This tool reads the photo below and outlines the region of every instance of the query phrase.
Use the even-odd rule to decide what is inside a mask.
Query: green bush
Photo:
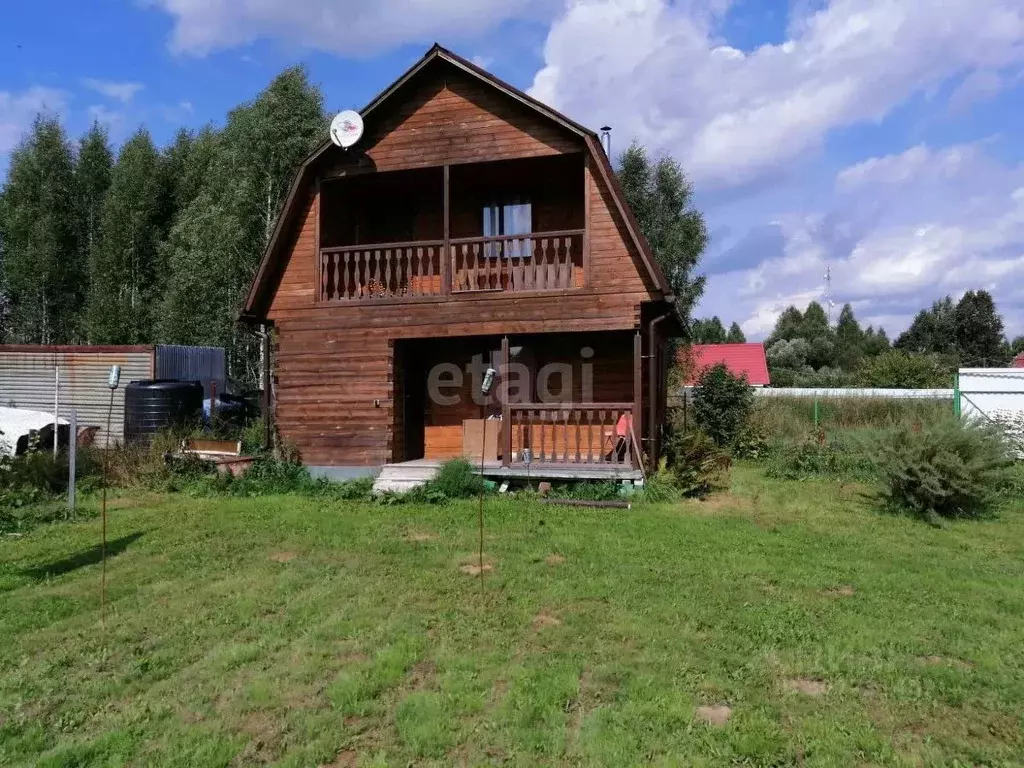
[[[668,469],[666,460],[662,459],[659,463],[659,467],[657,471],[647,477],[641,497],[643,501],[650,503],[667,503],[678,502],[683,496],[677,485],[674,473]]]
[[[858,385],[866,387],[893,388],[943,388],[952,386],[954,367],[936,355],[913,354],[894,349],[867,360],[857,375]]]
[[[731,449],[746,427],[753,405],[753,392],[744,375],[738,377],[731,373],[723,363],[704,369],[692,393],[694,421],[718,446]]]
[[[926,520],[941,518],[978,518],[990,512],[1004,491],[1013,485],[1016,475],[1004,432],[998,426],[977,424],[949,418],[930,425],[917,425],[896,429],[879,443],[874,459],[883,487],[876,497],[886,509],[907,513]]]
[[[665,443],[665,464],[662,469],[670,473],[671,480],[680,496],[703,497],[713,490],[724,486],[727,471],[730,465],[730,458],[720,448],[712,438],[702,431],[694,430],[685,431],[677,429],[671,431]],[[669,480],[669,475],[662,475],[661,479],[663,483]]]
[[[442,501],[446,499],[457,499],[468,498],[478,495],[484,487],[484,482],[482,477],[475,473],[470,463],[466,459],[458,458],[444,462],[439,469],[438,474],[421,489],[425,501]]]
[[[872,456],[873,446],[853,436],[828,437],[822,430],[794,444],[779,445],[770,453],[766,474],[770,477],[791,480],[804,480],[813,477],[828,477],[852,481],[866,481],[875,478],[875,466]]]
[[[620,487],[615,481],[596,482],[581,481],[553,487],[550,498],[589,501],[606,501],[617,500],[621,499]]]

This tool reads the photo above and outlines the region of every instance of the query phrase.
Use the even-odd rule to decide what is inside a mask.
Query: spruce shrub
[[[692,394],[695,423],[720,447],[731,449],[745,431],[753,406],[754,395],[745,375],[734,376],[723,363],[704,369]]]
[[[665,472],[670,473],[671,481],[679,495],[689,497],[703,497],[715,489],[725,487],[727,471],[732,461],[711,437],[699,430],[673,430],[665,441],[665,465],[659,468],[659,482],[664,486],[669,477]],[[668,490],[663,487],[659,492]]]

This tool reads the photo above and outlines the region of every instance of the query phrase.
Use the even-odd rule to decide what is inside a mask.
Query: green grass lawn
[[[851,486],[766,480],[757,468],[738,467],[730,491],[703,502],[619,510],[570,509],[497,500],[486,502],[486,582],[461,571],[476,559],[476,505],[386,507],[290,497],[252,499],[122,498],[110,513],[107,624],[100,626],[99,520],[48,526],[0,543],[0,765],[377,765],[510,763],[524,765],[1019,765],[1024,763],[1024,508],[995,520],[936,528],[871,512]]]

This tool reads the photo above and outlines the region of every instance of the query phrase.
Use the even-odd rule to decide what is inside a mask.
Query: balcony
[[[581,289],[587,282],[584,274],[586,233],[582,158],[574,156],[555,157],[364,175],[326,182],[321,187],[318,268],[320,301],[344,303],[424,299],[485,293],[529,293]]]
[[[437,296],[481,292],[520,292],[566,290],[582,287],[583,230],[567,230],[557,232],[495,237],[461,238],[449,242],[446,259],[444,240],[323,248],[320,253],[321,301],[374,300]],[[445,265],[450,276],[450,288],[446,286]]]

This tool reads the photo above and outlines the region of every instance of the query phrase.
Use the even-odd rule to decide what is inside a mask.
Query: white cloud
[[[65,109],[67,96],[63,91],[37,86],[20,93],[14,93],[7,91],[0,91],[0,154],[5,154],[15,147],[38,113],[48,111],[61,112]]]
[[[1004,165],[985,153],[987,142],[936,149],[915,147],[899,154],[867,160],[840,173],[847,185],[830,214],[798,213],[775,220],[786,241],[782,254],[744,272],[713,279],[699,314],[721,313],[738,319],[751,337],[768,333],[779,313],[791,302],[803,308],[812,299],[823,301],[826,291],[823,275],[827,265],[833,269],[832,294],[838,305],[850,301],[863,322],[886,323],[890,332],[900,332],[916,311],[944,295],[958,296],[968,289],[985,289],[991,291],[1011,333],[1024,333],[1024,245],[1024,166]],[[860,222],[857,217],[866,205],[873,214]]]
[[[843,170],[837,175],[837,187],[847,192],[868,184],[901,184],[926,176],[933,179],[954,177],[973,161],[977,159],[982,144],[976,143],[951,146],[940,151],[934,151],[922,144],[911,148],[901,153],[866,160]]]
[[[949,98],[950,111],[959,112],[965,111],[975,103],[990,99],[1002,90],[1005,86],[1003,79],[999,73],[991,70],[979,70],[969,74],[956,88]]]
[[[125,121],[125,114],[116,110],[112,110],[103,105],[90,105],[87,110],[87,114],[90,122],[96,122],[106,127],[111,134],[120,134]]]
[[[815,11],[791,18],[787,41],[746,52],[721,44],[716,23],[718,7],[664,0],[576,0],[552,26],[545,45],[545,66],[536,76],[531,93],[591,125],[610,120],[624,140],[633,137],[676,155],[700,184],[737,185],[798,161],[819,148],[826,135],[836,128],[867,121],[878,121],[914,94],[928,94],[951,77],[970,72],[996,69],[1024,60],[1024,13],[1017,0],[948,0],[938,12],[933,0],[836,0]]]
[[[176,18],[170,46],[175,51],[202,55],[214,50],[248,43],[263,37],[270,37],[343,55],[368,55],[403,43],[472,37],[493,29],[507,19],[527,17],[548,18],[561,6],[560,0],[371,0],[186,0],[149,0],[150,4],[161,8]]]
[[[123,82],[103,80],[92,78],[84,78],[81,83],[86,87],[110,99],[126,104],[130,103],[134,98],[144,87],[140,82]]]

